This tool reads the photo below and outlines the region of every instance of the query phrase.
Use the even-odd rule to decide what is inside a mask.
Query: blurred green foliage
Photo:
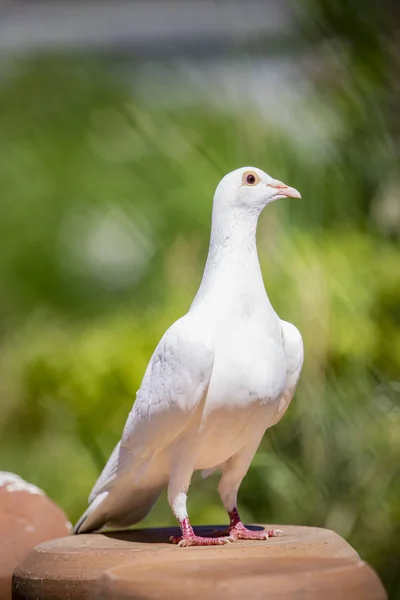
[[[302,150],[289,134],[250,111],[223,111],[199,101],[171,107],[138,99],[134,79],[127,81],[111,61],[95,61],[82,57],[45,57],[11,65],[0,83],[0,186],[1,194],[0,311],[1,469],[13,471],[40,486],[75,520],[86,506],[86,498],[106,458],[119,437],[151,353],[166,328],[187,310],[200,281],[207,251],[213,190],[224,172],[252,163],[302,191],[302,201],[286,200],[267,208],[260,222],[258,236],[259,253],[268,292],[279,316],[296,324],[304,336],[306,359],[300,386],[288,413],[280,424],[268,432],[241,489],[240,502],[246,520],[327,526],[345,537],[378,570],[393,598],[399,589],[400,481],[400,290],[398,237],[380,228],[373,208],[397,173],[395,152],[382,113],[369,111],[367,88],[344,87],[323,109],[341,115],[341,123],[324,152]],[[202,483],[196,475],[189,497],[189,507],[194,523],[225,521],[214,476]],[[151,524],[173,524],[165,497],[145,521]],[[317,115],[325,93],[320,91],[313,100]]]

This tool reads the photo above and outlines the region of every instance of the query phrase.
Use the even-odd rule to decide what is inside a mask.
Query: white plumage
[[[279,532],[256,532],[247,530],[240,521],[236,506],[237,492],[265,431],[280,420],[290,403],[299,378],[303,360],[302,337],[295,327],[279,318],[271,305],[265,290],[256,250],[256,228],[259,215],[266,205],[280,197],[301,197],[297,191],[275,180],[259,169],[248,167],[231,172],[223,178],[215,191],[209,253],[201,285],[188,313],[169,328],[159,343],[149,363],[122,436],[91,493],[89,507],[76,525],[75,532],[80,533],[108,527],[126,527],[145,517],[164,488],[168,486],[168,501],[183,530],[180,545],[224,543],[236,539],[264,539]],[[192,532],[186,509],[186,495],[193,471],[202,469],[205,476],[217,469],[223,470],[219,486],[221,499],[230,516],[229,537],[200,538]]]

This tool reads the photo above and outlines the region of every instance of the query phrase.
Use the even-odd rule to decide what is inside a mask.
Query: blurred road
[[[106,2],[52,2],[40,1],[24,2],[19,0],[0,3],[0,50],[20,50],[36,48],[109,45],[114,46],[129,44],[140,46],[152,44],[161,44],[163,52],[172,41],[176,52],[176,44],[191,45],[202,43],[238,42],[268,34],[275,36],[287,35],[290,29],[292,14],[288,0],[249,0],[245,2],[238,0],[226,0],[220,3],[213,0],[197,0],[187,1],[171,0],[129,1],[117,0]]]

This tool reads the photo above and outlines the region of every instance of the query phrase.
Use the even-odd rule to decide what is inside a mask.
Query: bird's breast
[[[255,434],[263,433],[273,422],[286,384],[286,368],[282,348],[271,340],[268,344],[260,343],[253,348],[254,352],[248,352],[244,346],[227,346],[222,354],[216,353],[213,371],[203,413],[197,463],[196,468],[201,469],[211,468],[226,461],[254,439]]]
[[[197,468],[205,469],[210,468],[227,460],[252,440],[256,432],[265,431],[272,423],[278,407],[279,401],[286,386],[286,364],[283,351],[279,320],[274,313],[270,319],[260,319],[255,315],[251,315],[247,318],[242,315],[237,319],[230,319],[228,315],[222,316],[214,341],[214,362],[209,386],[203,410]]]
[[[213,370],[206,402],[207,413],[222,406],[232,410],[273,401],[280,398],[285,388],[286,382],[286,366],[281,339],[270,335],[266,332],[249,327],[247,330],[227,333],[226,337],[216,345]]]

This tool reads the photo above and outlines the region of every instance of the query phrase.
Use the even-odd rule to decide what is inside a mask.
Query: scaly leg
[[[202,537],[195,534],[189,520],[186,507],[187,501],[187,492],[192,474],[193,470],[191,468],[183,469],[183,464],[180,463],[179,468],[171,474],[168,489],[168,499],[172,510],[179,522],[182,534],[181,536],[171,536],[170,541],[180,547],[195,546],[205,546],[227,544],[236,540],[230,536],[214,537]]]
[[[230,520],[228,531],[224,534],[234,539],[251,540],[264,540],[270,537],[276,537],[283,534],[283,530],[251,530],[245,527],[240,518],[237,508],[237,494],[241,483],[246,473],[260,441],[256,439],[252,444],[247,446],[234,456],[228,460],[223,470],[219,486],[219,491],[221,499],[228,513]]]

